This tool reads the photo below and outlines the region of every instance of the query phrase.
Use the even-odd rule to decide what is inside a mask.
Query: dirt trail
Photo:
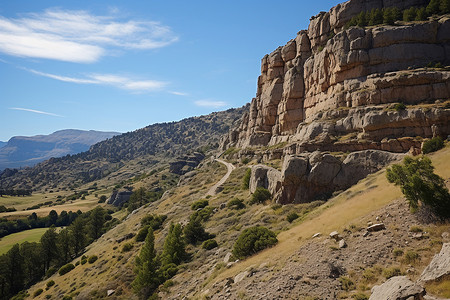
[[[235,168],[236,167],[232,164],[220,159],[216,159],[214,160],[223,164],[227,167],[227,172],[215,185],[211,187],[205,196],[209,196],[208,195],[212,196],[216,195],[217,192],[216,191],[222,184],[226,182],[226,181],[229,177],[231,173]]]

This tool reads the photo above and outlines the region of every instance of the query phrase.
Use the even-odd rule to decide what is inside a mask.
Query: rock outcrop
[[[346,189],[371,173],[377,171],[386,165],[393,161],[400,159],[405,155],[376,150],[365,150],[351,153],[342,161],[338,158],[328,153],[314,152],[301,155],[287,155],[284,159],[281,172],[275,169],[264,165],[257,165],[252,167],[249,187],[251,192],[255,191],[256,187],[260,186],[268,189],[274,197],[274,201],[281,204],[292,203],[305,203],[320,199],[327,199],[335,191]]]
[[[132,192],[133,191],[125,190],[122,191],[114,190],[111,195],[109,199],[107,199],[106,203],[109,204],[119,207],[120,207],[130,199]]]
[[[426,293],[424,288],[408,279],[406,276],[397,276],[391,278],[381,285],[373,287],[371,296],[370,296],[369,300],[406,300],[410,299],[421,300]]]
[[[312,17],[308,29],[300,31],[295,39],[291,40],[284,46],[263,57],[256,96],[251,102],[250,108],[239,127],[232,130],[222,141],[222,148],[233,146],[243,148],[251,146],[274,145],[284,141],[292,143],[303,149],[295,153],[320,149],[310,149],[311,138],[319,139],[322,144],[332,145],[335,151],[354,151],[368,149],[376,149],[397,152],[405,152],[418,145],[413,141],[404,142],[397,140],[402,137],[432,137],[431,128],[433,124],[439,127],[441,135],[445,137],[450,133],[449,122],[450,111],[448,107],[435,108],[411,107],[397,111],[387,109],[390,103],[402,102],[411,106],[450,98],[450,70],[425,67],[431,62],[450,63],[450,18],[444,17],[423,22],[402,23],[397,26],[384,26],[361,28],[353,27],[345,30],[344,25],[359,12],[379,8],[395,6],[402,9],[412,6],[426,5],[429,1],[415,0],[408,1],[352,0],[334,7],[328,12]],[[364,143],[342,142],[341,138],[351,133],[359,134]],[[387,143],[386,138],[393,142]]]
[[[185,156],[178,158],[175,162],[171,162],[170,165],[170,169],[169,167],[170,172],[175,174],[182,175],[187,173],[191,171],[197,167],[204,158],[204,154],[198,152],[194,152],[193,154]]]
[[[425,269],[421,275],[419,282],[422,283],[433,281],[441,280],[445,278],[450,280],[450,243],[444,243],[439,254],[436,254],[431,262]]]

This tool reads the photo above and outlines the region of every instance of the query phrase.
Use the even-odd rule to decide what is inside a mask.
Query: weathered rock
[[[430,263],[423,272],[420,277],[419,282],[423,283],[431,281],[435,281],[450,275],[450,243],[444,243],[439,254],[436,254]]]
[[[248,271],[244,271],[235,276],[234,281],[234,283],[237,283],[241,281],[250,274],[249,273]]]
[[[121,206],[129,200],[132,194],[132,191],[127,190],[117,191],[119,190],[114,190],[111,195],[109,199],[106,202],[107,204],[111,204],[115,206]]]
[[[374,224],[368,227],[367,230],[369,232],[373,232],[382,230],[386,229],[384,224],[382,223],[376,223],[378,224]]]
[[[339,234],[337,231],[332,231],[334,232],[331,232],[329,236],[331,236],[329,237],[337,241],[340,239]]]
[[[344,241],[343,239],[339,241],[339,248],[346,248],[347,246],[347,242],[346,244],[345,239]]]
[[[372,293],[369,300],[408,300],[412,297],[411,299],[421,300],[426,293],[424,288],[408,279],[406,276],[397,276],[389,279],[383,284],[372,288]]]

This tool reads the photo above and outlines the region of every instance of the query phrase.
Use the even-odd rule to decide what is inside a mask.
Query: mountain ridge
[[[48,135],[22,136],[14,136],[2,147],[0,147],[0,170],[7,168],[15,168],[32,166],[40,162],[53,157],[60,157],[69,154],[74,154],[88,150],[91,145],[119,134],[119,132],[107,132],[91,130],[63,129],[54,132]]]

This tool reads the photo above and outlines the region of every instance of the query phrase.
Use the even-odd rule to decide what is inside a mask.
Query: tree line
[[[4,195],[11,196],[31,196],[32,194],[32,190],[30,189],[0,189],[0,197],[3,197]]]
[[[59,215],[55,210],[51,210],[48,215],[44,217],[40,217],[34,212],[26,218],[22,218],[13,220],[9,220],[5,218],[0,218],[0,238],[1,238],[10,234],[36,228],[43,228],[53,226],[53,225],[57,227],[66,226],[70,225],[82,213],[79,209],[77,212],[68,211],[62,211]]]
[[[8,299],[22,290],[41,280],[45,277],[49,277],[55,273],[60,267],[83,253],[85,247],[97,239],[105,232],[117,224],[118,220],[112,218],[109,212],[99,206],[89,212],[77,214],[71,225],[66,227],[58,232],[54,224],[43,234],[39,242],[25,242],[20,244],[16,244],[5,254],[0,256],[0,299]]]

